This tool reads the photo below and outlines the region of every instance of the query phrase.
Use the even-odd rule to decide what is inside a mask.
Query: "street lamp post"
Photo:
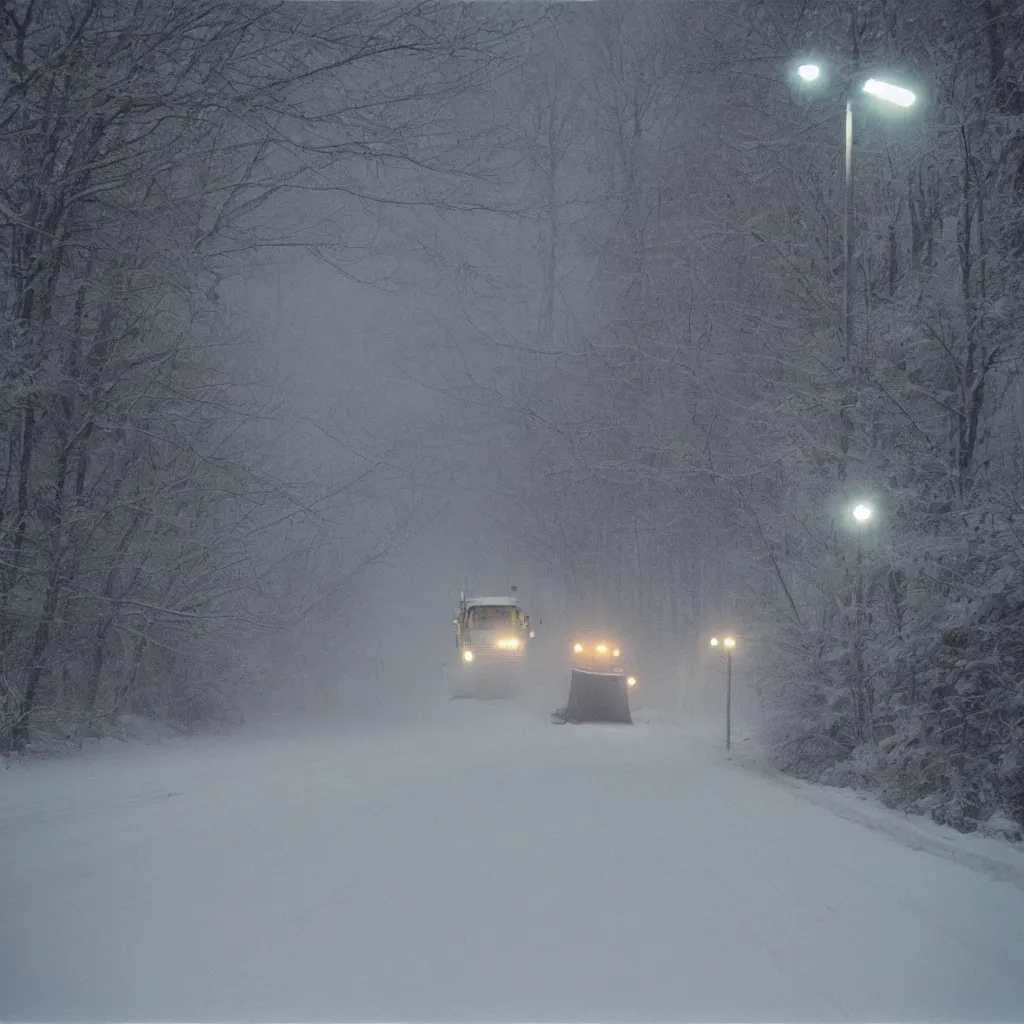
[[[868,712],[864,674],[864,616],[863,612],[864,594],[863,562],[862,555],[862,532],[875,514],[871,505],[865,502],[858,502],[851,511],[854,520],[857,543],[855,587],[854,632],[853,655],[853,669],[856,691],[860,696],[858,702],[859,727],[866,729],[869,724],[867,720]]]
[[[862,560],[862,529],[869,522],[873,515],[873,507],[865,502],[860,502],[852,507],[852,515],[856,525],[857,547],[857,562],[858,574],[860,573]]]
[[[726,748],[728,752],[731,748],[731,655],[736,642],[734,637],[726,636],[720,640],[717,636],[711,638],[710,643],[712,647],[724,646],[727,664],[726,709]]]
[[[853,321],[855,232],[853,194],[854,179],[853,171],[853,90],[848,86],[845,106],[844,249],[843,333],[846,363],[850,361],[853,349],[854,326]],[[916,103],[916,95],[912,91],[879,79],[869,78],[861,86],[861,91],[897,106],[907,108]],[[821,67],[814,63],[805,63],[798,66],[797,73],[804,82],[813,83],[821,77]]]
[[[845,174],[844,197],[845,220],[844,237],[844,303],[843,312],[845,360],[849,364],[853,348],[853,304],[854,282],[855,225],[853,199],[853,117],[852,96],[848,95],[846,100],[845,123]]]

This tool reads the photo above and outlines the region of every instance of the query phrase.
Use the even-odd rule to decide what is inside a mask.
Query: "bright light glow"
[[[710,645],[713,647],[717,647],[720,642],[718,636],[710,638]]]
[[[630,687],[634,687],[636,684],[636,678],[630,675],[627,679],[627,685]]]
[[[598,653],[602,654],[607,653],[607,646],[604,644],[599,644],[596,649]]]
[[[620,649],[617,648],[612,651],[613,657],[617,658],[620,657]]]
[[[723,642],[725,647],[730,649],[735,647],[736,642],[734,637],[725,637]]]
[[[873,511],[871,506],[865,503],[859,503],[852,508],[852,514],[855,520],[859,523],[867,522],[872,517]]]
[[[472,662],[474,659],[474,655],[472,651],[468,649],[463,651],[462,657],[464,661],[468,662]]]
[[[800,78],[808,82],[816,81],[820,75],[820,66],[809,63],[800,65],[797,70]]]
[[[499,648],[504,649],[518,649],[520,642],[518,638],[503,638],[498,641]]]
[[[896,85],[875,79],[868,79],[863,86],[863,91],[883,100],[904,108],[912,106],[916,100],[914,92]]]
[[[581,643],[576,643],[573,649],[575,653],[582,653],[584,648]]]

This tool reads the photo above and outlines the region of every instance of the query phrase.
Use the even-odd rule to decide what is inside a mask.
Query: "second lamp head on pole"
[[[898,107],[907,108],[914,106],[917,101],[917,94],[911,89],[879,76],[864,77],[857,75],[846,80],[846,93],[861,92]],[[820,61],[803,60],[796,65],[796,75],[805,84],[823,84],[828,67]]]

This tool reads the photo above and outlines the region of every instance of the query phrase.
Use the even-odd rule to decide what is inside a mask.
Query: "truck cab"
[[[460,662],[464,667],[508,664],[520,664],[524,661],[528,644],[533,635],[529,618],[519,606],[516,595],[496,597],[467,597],[464,592],[460,599],[459,612],[453,622],[456,628],[455,640]]]

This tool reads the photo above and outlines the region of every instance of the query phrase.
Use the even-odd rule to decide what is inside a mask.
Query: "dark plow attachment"
[[[558,720],[573,724],[589,722],[602,722],[624,724],[632,724],[629,701],[629,689],[625,675],[587,671],[573,668],[571,687],[567,705],[563,712],[557,712]]]

